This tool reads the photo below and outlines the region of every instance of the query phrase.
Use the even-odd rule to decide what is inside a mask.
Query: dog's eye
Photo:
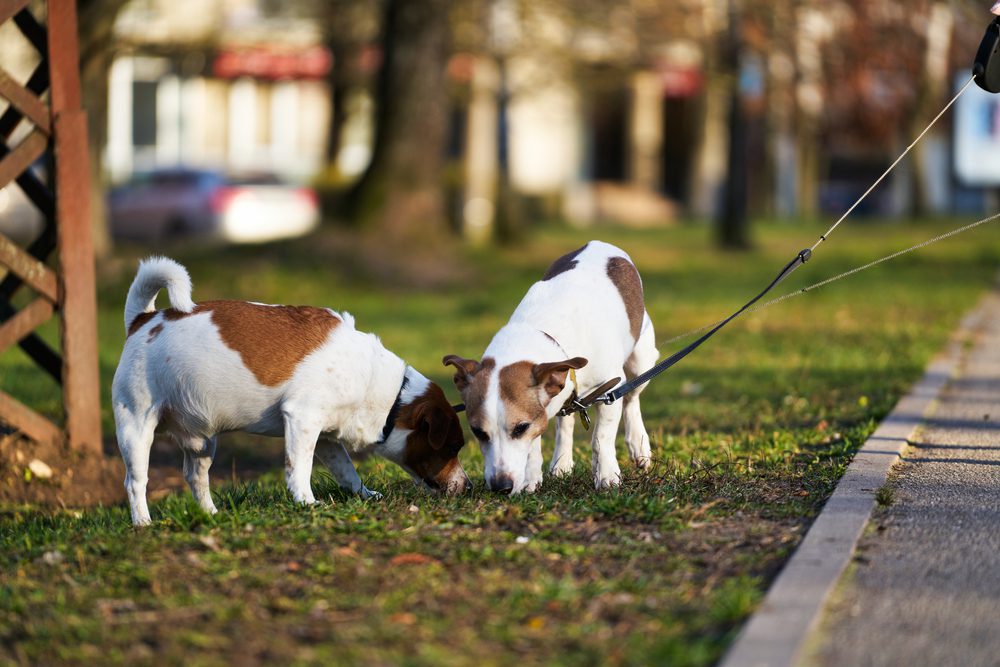
[[[476,427],[471,427],[471,430],[476,439],[484,443],[489,441],[489,436],[482,430]]]
[[[519,438],[524,435],[530,426],[530,423],[526,422],[523,422],[518,424],[512,429],[511,433],[511,437],[515,439]]]

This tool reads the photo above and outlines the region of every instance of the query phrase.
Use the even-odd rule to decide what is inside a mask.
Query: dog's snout
[[[514,485],[512,477],[506,474],[502,474],[491,478],[489,484],[491,491],[509,495],[512,492]]]

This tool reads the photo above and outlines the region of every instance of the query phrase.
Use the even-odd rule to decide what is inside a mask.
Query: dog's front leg
[[[528,446],[528,454],[525,472],[525,486],[523,491],[527,493],[533,493],[541,486],[543,478],[543,460],[541,450],[541,436],[534,439]]]
[[[573,441],[574,419],[572,415],[556,417],[557,425],[554,450],[550,466],[550,473],[557,476],[570,475],[573,470]]]
[[[304,418],[289,411],[284,413],[285,431],[285,469],[287,486],[295,501],[300,503],[312,504],[316,502],[311,487],[311,472],[316,443],[321,430],[318,420]]]
[[[622,414],[622,401],[616,401],[608,405],[598,405],[592,440],[593,455],[592,462],[592,469],[595,486],[598,490],[620,485],[621,477],[620,468],[616,456],[615,443],[619,424]]]
[[[381,498],[382,494],[369,489],[363,484],[347,451],[340,442],[332,441],[322,437],[317,444],[316,455],[330,471],[340,487],[365,499],[374,498]]]

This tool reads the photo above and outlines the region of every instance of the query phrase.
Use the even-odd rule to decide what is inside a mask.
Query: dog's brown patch
[[[150,313],[142,313],[133,320],[129,332],[133,334],[160,311],[165,321],[176,321],[192,315],[208,312],[224,343],[239,354],[244,364],[262,385],[275,386],[289,379],[300,362],[323,343],[341,320],[326,309],[307,306],[269,306],[237,301],[209,301],[197,304],[189,314],[172,308]],[[159,324],[150,331],[150,340],[161,331],[163,325]]]
[[[161,323],[152,327],[148,333],[147,342],[152,342],[159,334],[163,329],[163,324]]]
[[[483,402],[489,387],[490,379],[496,365],[495,358],[487,357],[480,362],[479,370],[473,375],[468,378],[468,384],[461,391],[462,397],[465,402],[469,425],[478,425],[482,420],[482,412]]]
[[[136,316],[128,326],[127,336],[130,336],[140,329],[155,316],[156,316],[159,311],[154,311],[150,312],[143,312]]]
[[[533,422],[541,420],[547,423],[544,406],[540,402],[537,390],[534,389],[538,384],[534,376],[534,364],[529,361],[519,361],[500,368],[499,377],[500,398],[505,402],[508,423],[508,427],[524,421]]]
[[[401,407],[395,423],[396,427],[408,429],[412,432],[406,438],[403,464],[432,487],[445,489],[464,473],[457,456],[466,441],[458,415],[439,386],[431,383],[425,392],[406,405]]]
[[[552,263],[546,271],[542,278],[544,282],[560,274],[573,269],[578,263],[575,258],[586,249],[589,244],[585,245],[559,258]]]
[[[300,362],[309,354],[322,345],[341,320],[326,309],[307,306],[268,306],[236,301],[217,301],[200,304],[195,310],[210,310],[212,321],[217,328],[224,343],[239,354],[244,364],[263,385],[275,386],[289,379]]]
[[[631,335],[637,341],[641,331],[645,310],[642,284],[637,270],[631,262],[622,257],[613,257],[608,260],[607,267],[607,275],[618,290],[623,301],[629,322]]]

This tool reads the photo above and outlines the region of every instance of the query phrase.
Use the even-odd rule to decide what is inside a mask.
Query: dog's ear
[[[476,361],[462,358],[456,355],[446,355],[442,361],[445,366],[452,365],[457,369],[453,379],[457,389],[461,392],[468,386],[472,376],[476,374],[481,368],[481,364]]]
[[[580,357],[574,357],[564,361],[535,364],[532,369],[532,375],[536,385],[542,385],[550,398],[556,396],[564,389],[567,375],[570,369],[581,369],[588,363],[587,359]]]
[[[445,407],[436,405],[430,407],[423,413],[422,417],[424,424],[428,430],[428,441],[432,448],[439,451],[446,445],[453,430],[461,431],[461,425],[454,410],[449,406]]]

